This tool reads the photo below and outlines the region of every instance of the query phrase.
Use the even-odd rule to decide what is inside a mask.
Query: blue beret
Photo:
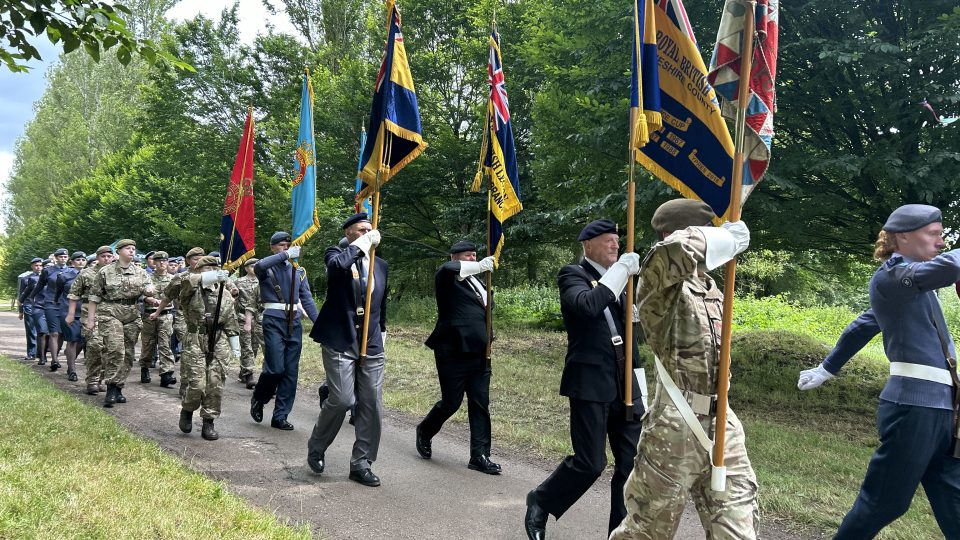
[[[31,261],[31,265],[33,264],[45,262],[43,261],[45,260],[39,257],[34,257]]]
[[[75,252],[71,255],[70,260],[82,259],[86,259],[87,255],[83,252],[82,251],[78,251],[76,252]]]
[[[155,255],[155,251],[148,251],[144,256],[145,258],[149,258],[154,256]]]
[[[274,245],[278,244],[282,242],[292,242],[292,238],[289,232],[279,231],[273,234],[270,239],[270,245]]]
[[[452,245],[449,251],[449,254],[454,254],[466,252],[477,252],[477,246],[472,242],[463,240],[457,242]]]
[[[88,264],[96,260],[96,256],[95,254],[91,254],[86,257],[86,260]]]
[[[920,204],[908,204],[900,207],[893,211],[888,218],[882,229],[887,232],[896,233],[914,231],[932,223],[942,221],[941,212],[939,209],[933,206]]]
[[[208,256],[214,257],[219,259],[220,257],[220,253],[217,251],[213,251],[209,253],[208,252]]]
[[[600,219],[592,222],[582,229],[578,237],[578,241],[584,241],[592,239],[603,234],[611,233],[618,234],[618,229],[617,224],[612,221],[604,219]]]
[[[54,252],[54,256],[68,255],[69,253],[67,249],[65,248],[59,248]]]
[[[346,229],[355,224],[361,222],[370,222],[369,218],[367,213],[363,212],[355,214],[343,222],[342,229]]]

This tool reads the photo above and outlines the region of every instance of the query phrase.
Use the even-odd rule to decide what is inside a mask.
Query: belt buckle
[[[364,308],[362,307],[358,307],[356,310],[356,314],[361,317],[364,316],[365,312]]]
[[[700,394],[692,393],[690,402],[691,407],[696,414],[703,416],[713,414],[716,406],[716,398],[713,396],[709,396]]]
[[[618,346],[622,345],[623,344],[623,340],[621,336],[617,335],[616,335],[611,338],[613,345]]]

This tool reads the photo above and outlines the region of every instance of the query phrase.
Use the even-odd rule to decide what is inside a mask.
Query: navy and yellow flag
[[[490,87],[484,138],[487,147],[483,150],[482,167],[491,180],[488,201],[488,210],[490,214],[488,235],[489,241],[489,254],[495,256],[495,264],[499,266],[499,259],[503,246],[503,223],[522,210],[514,138],[501,56],[499,35],[494,28],[489,39],[488,75]],[[482,176],[479,172],[472,187],[472,191],[479,191]]]
[[[228,186],[221,223],[220,252],[224,262],[223,268],[229,271],[238,267],[245,261],[254,255],[255,226],[254,221],[253,165],[254,121],[251,107],[248,112],[238,150]]]
[[[634,123],[631,127],[632,138],[631,147],[635,152],[650,141],[650,132],[660,128],[662,123],[659,76],[657,65],[656,25],[652,11],[652,0],[634,0],[634,22],[631,82],[631,110]]]
[[[419,155],[428,146],[422,139],[420,118],[417,99],[401,32],[401,16],[394,0],[386,0],[388,36],[384,54],[376,82],[368,130],[373,139],[372,144],[367,143],[362,154],[359,176],[363,182],[363,187],[357,195],[359,201],[372,195],[378,178],[381,186]]]
[[[717,222],[727,221],[730,212],[732,170],[734,145],[721,113],[716,93],[707,80],[707,70],[702,59],[690,24],[681,0],[634,0],[635,15],[634,22],[634,57],[639,53],[640,63],[634,66],[632,87],[638,88],[643,101],[635,104],[632,95],[631,104],[645,111],[649,142],[641,140],[642,127],[633,142],[636,160],[653,174],[688,198],[698,199],[708,204],[718,218]],[[662,124],[657,127],[646,112],[656,100],[649,94],[657,89]],[[653,83],[652,70],[657,72],[658,83]]]

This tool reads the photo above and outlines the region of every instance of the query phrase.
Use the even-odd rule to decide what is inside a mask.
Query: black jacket
[[[326,297],[318,316],[310,333],[310,337],[316,341],[339,352],[347,351],[359,341],[357,325],[362,325],[362,318],[357,315],[357,298],[359,294],[361,308],[365,299],[365,292],[356,286],[353,274],[357,269],[357,262],[363,258],[363,252],[355,246],[349,245],[345,249],[334,245],[325,251],[325,261],[327,276],[327,286]],[[383,350],[381,333],[386,330],[386,317],[388,282],[388,264],[382,259],[376,256],[374,270],[375,276],[367,344],[367,355],[380,354]]]
[[[435,290],[438,313],[438,319],[434,330],[425,343],[431,349],[451,353],[481,354],[485,352],[487,336],[485,317],[485,307],[482,298],[467,280],[459,280],[460,261],[449,261],[442,265],[435,275]]]
[[[568,337],[568,348],[560,386],[560,394],[572,398],[586,401],[611,402],[622,398],[623,392],[618,376],[617,359],[608,324],[603,313],[604,308],[609,306],[619,335],[624,338],[624,310],[626,295],[622,292],[619,303],[607,287],[596,284],[601,276],[585,259],[580,264],[563,266],[558,275],[562,314]],[[635,405],[639,405],[641,397],[636,378],[634,375],[632,395]],[[633,365],[639,367],[637,336],[634,332]]]

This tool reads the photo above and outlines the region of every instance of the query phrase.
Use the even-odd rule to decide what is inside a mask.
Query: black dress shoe
[[[322,474],[325,468],[325,464],[324,455],[320,453],[319,457],[313,457],[308,454],[307,461],[308,466],[314,473],[318,474]]]
[[[319,404],[321,408],[326,400],[328,399],[330,391],[329,392],[329,387],[326,383],[322,383],[318,389],[319,400]]]
[[[545,540],[545,529],[548,517],[548,514],[539,504],[534,490],[528,493],[526,501],[527,508],[524,520],[524,527],[529,540]]]
[[[490,461],[488,457],[484,455],[479,455],[481,456],[474,457],[469,460],[468,467],[469,469],[479,471],[486,474],[494,475],[498,475],[501,473],[501,469],[500,465]]]
[[[430,459],[432,456],[432,447],[431,440],[423,437],[421,429],[418,425],[416,431],[416,449],[422,459]]]
[[[358,470],[349,472],[349,479],[350,479],[368,487],[377,487],[381,485],[380,479],[374,474],[370,468]]]
[[[37,365],[39,365],[41,366],[46,364],[46,360],[45,357],[41,357],[43,358],[40,358]]]
[[[294,429],[294,426],[284,418],[285,419],[271,419],[271,427],[276,428],[282,430],[289,431]]]
[[[75,382],[78,380],[78,375],[74,372],[68,372],[68,381]]]
[[[140,383],[151,383],[150,369],[147,367],[141,367]]]
[[[263,418],[263,405],[257,401],[255,396],[252,396],[251,399],[250,414],[254,421],[258,423],[262,422]]]
[[[179,429],[184,433],[190,433],[192,430],[192,421],[193,411],[190,411],[182,409],[180,413],[179,425]]]
[[[53,372],[60,368],[61,366],[59,362],[53,361],[55,362],[52,362],[49,368],[50,371]]]

